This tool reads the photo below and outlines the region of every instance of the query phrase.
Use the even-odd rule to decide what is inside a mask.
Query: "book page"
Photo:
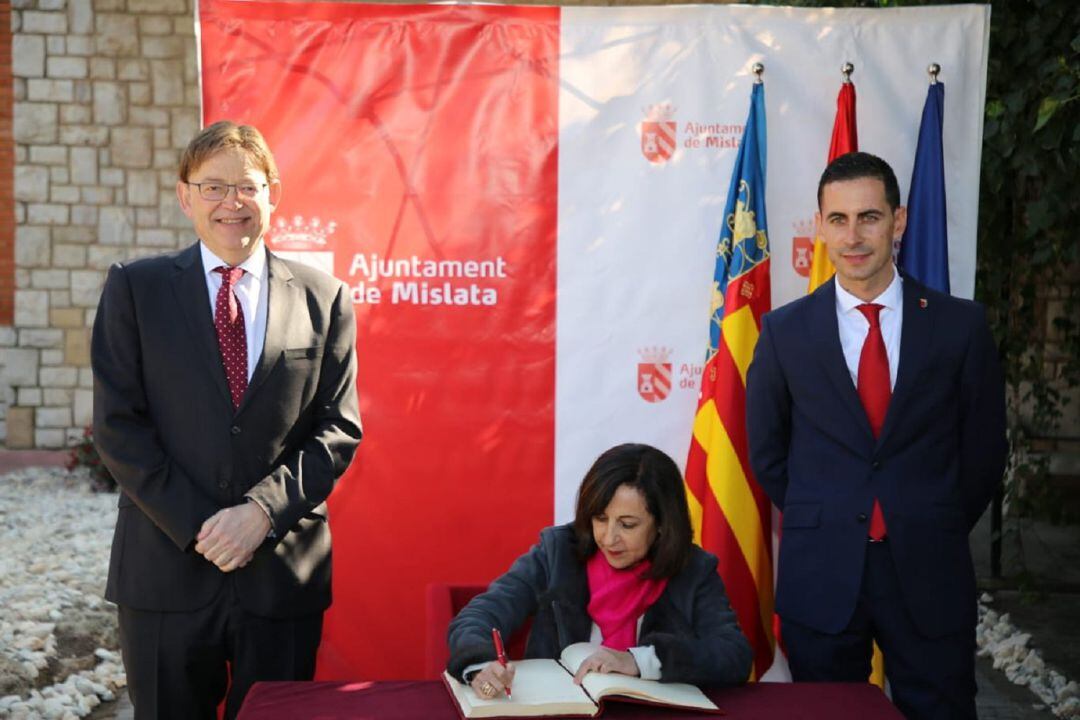
[[[717,706],[696,686],[683,683],[663,683],[615,673],[604,673],[590,672],[584,678],[582,684],[592,698],[598,701],[607,696],[622,696],[659,704],[708,710],[718,710]],[[561,655],[561,663],[573,674],[584,660],[594,653],[601,646],[589,643],[577,643],[566,647]]]
[[[557,661],[546,659],[514,661],[515,673],[512,689],[512,701],[503,695],[492,699],[482,698],[473,691],[471,687],[463,684],[444,672],[444,677],[464,716],[468,718],[513,717],[532,717],[558,715],[596,715],[600,710],[581,688],[573,683],[573,678]]]

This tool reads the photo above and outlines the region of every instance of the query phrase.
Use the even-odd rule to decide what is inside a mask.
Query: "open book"
[[[515,673],[512,690],[512,700],[502,696],[492,699],[481,698],[470,687],[459,682],[447,673],[443,673],[444,681],[464,718],[479,718],[577,716],[592,717],[600,714],[604,699],[621,700],[718,713],[723,712],[695,686],[681,683],[662,683],[619,674],[588,673],[580,686],[573,683],[573,676],[580,664],[599,647],[589,643],[578,643],[565,648],[558,660],[538,659],[514,661]]]

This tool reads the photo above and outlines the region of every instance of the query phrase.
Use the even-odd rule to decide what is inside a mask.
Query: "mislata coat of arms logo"
[[[795,234],[792,240],[792,266],[796,273],[804,277],[808,277],[812,266],[815,230],[813,221],[800,220],[793,223]]]
[[[290,220],[278,218],[266,234],[266,241],[271,250],[281,257],[303,263],[332,275],[334,274],[334,252],[330,238],[337,229],[337,223],[333,221],[324,223],[316,216],[307,221],[303,216],[297,215]]]
[[[645,158],[653,164],[662,164],[671,159],[677,146],[677,123],[674,118],[675,108],[669,104],[651,105],[643,109],[646,117],[641,124],[641,151]]]
[[[669,348],[655,346],[639,349],[638,353],[641,359],[637,366],[637,392],[646,401],[652,403],[660,402],[667,398],[672,388],[672,363],[668,361],[672,352]]]

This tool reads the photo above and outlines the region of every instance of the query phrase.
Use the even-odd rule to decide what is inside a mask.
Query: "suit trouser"
[[[975,718],[976,685],[974,671],[975,647],[974,627],[961,633],[932,638],[923,637],[916,628],[906,608],[899,579],[887,541],[868,544],[860,595],[853,617],[848,626],[838,634],[824,633],[794,622],[782,620],[782,635],[794,681],[830,681],[865,682],[869,676],[873,641],[877,641],[883,652],[886,673],[895,705],[907,718],[930,719]]]
[[[260,617],[246,612],[237,600],[233,578],[227,578],[217,596],[208,606],[189,612],[155,612],[119,606],[119,625],[121,650],[136,720],[216,720],[216,709],[222,698],[226,699],[225,719],[235,718],[245,695],[254,682],[264,680],[310,680],[314,674],[316,653],[321,637],[322,613],[286,619]]]

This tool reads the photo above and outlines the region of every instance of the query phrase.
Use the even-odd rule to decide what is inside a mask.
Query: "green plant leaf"
[[[1057,98],[1051,96],[1043,99],[1039,107],[1037,119],[1034,129],[1035,133],[1047,124],[1061,105],[1061,101]]]

